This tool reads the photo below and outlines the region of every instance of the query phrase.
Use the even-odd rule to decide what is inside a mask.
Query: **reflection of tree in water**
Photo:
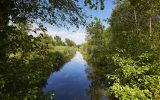
[[[98,100],[102,99],[103,100],[102,98],[104,98],[104,100],[108,99],[107,98],[106,95],[107,97],[107,92],[104,90],[107,86],[107,84],[105,76],[105,71],[102,67],[101,69],[94,66],[95,67],[90,68],[92,67],[87,67],[86,72],[88,76],[88,79],[92,81],[91,82],[88,92],[87,90],[89,97],[90,95],[91,100]]]
[[[88,78],[91,82],[90,86],[87,92],[88,92],[88,96],[89,95],[91,100],[109,100],[107,99],[112,100],[114,99],[107,94],[107,89],[108,83],[106,77],[106,69],[105,67],[101,67],[93,66],[95,65],[91,63],[90,65],[93,67],[87,67],[86,72],[88,76],[87,76]]]

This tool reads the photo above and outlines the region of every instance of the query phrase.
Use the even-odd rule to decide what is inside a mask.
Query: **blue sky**
[[[79,28],[78,29],[74,27],[72,27],[68,30],[64,28],[59,28],[55,26],[52,26],[48,24],[44,25],[47,27],[48,33],[49,35],[53,36],[57,35],[61,37],[63,41],[64,40],[67,38],[71,39],[72,40],[77,44],[81,44],[85,42],[86,33],[85,29],[86,28],[82,26]],[[84,12],[88,15],[92,15],[93,19],[95,17],[99,18],[103,20],[104,19],[106,19],[110,17],[113,7],[114,9],[114,5],[112,1],[113,0],[105,0],[104,5],[105,3],[105,9],[103,10],[97,9],[99,10],[92,10],[87,7],[85,7],[83,3],[85,1],[83,0],[82,0],[79,2],[82,7],[83,5],[83,12]],[[103,26],[104,24],[106,27],[110,26],[106,23],[108,22],[103,22]],[[93,20],[91,19],[87,19],[87,22],[91,22]]]
[[[102,19],[106,19],[110,17],[112,10],[113,9],[115,5],[114,6],[112,0],[105,0],[104,5],[105,5],[105,9],[103,10],[97,9],[99,10],[92,10],[87,7],[84,7],[84,13],[85,11],[87,15],[93,15],[91,16],[96,17]],[[103,22],[103,23],[106,27],[110,26],[106,23],[108,22]],[[91,21],[90,19],[89,23]]]

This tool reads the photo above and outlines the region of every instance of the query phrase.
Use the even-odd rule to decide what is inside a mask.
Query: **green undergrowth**
[[[39,51],[29,52],[25,54],[22,53],[24,52],[19,52],[15,54],[12,54],[8,57],[10,57],[7,61],[5,66],[8,68],[4,68],[2,65],[0,68],[1,68],[0,79],[0,98],[3,100],[15,100],[19,99],[20,100],[35,100],[39,99],[43,100],[48,98],[52,98],[55,96],[51,96],[52,94],[44,96],[42,92],[42,87],[46,86],[45,85],[49,75],[54,72],[59,70],[63,64],[64,64],[70,60],[74,55],[76,51],[74,48],[67,47],[63,46],[65,47],[56,47],[54,48],[58,50],[51,49],[47,49],[43,51]]]

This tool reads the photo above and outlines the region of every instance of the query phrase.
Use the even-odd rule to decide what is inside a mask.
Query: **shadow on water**
[[[44,94],[46,94],[50,92],[54,92],[55,98],[55,100],[108,100],[108,97],[106,92],[104,91],[106,90],[101,89],[101,79],[100,79],[94,75],[92,67],[90,67],[84,59],[81,53],[77,51],[75,55],[71,61],[67,63],[57,72],[52,73],[49,77],[46,85],[43,89]]]

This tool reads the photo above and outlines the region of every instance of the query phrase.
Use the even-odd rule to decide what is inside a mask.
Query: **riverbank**
[[[8,68],[8,70],[2,73],[1,74],[0,78],[4,80],[0,81],[3,87],[1,87],[0,96],[1,97],[6,100],[13,100],[22,99],[20,100],[29,99],[44,99],[47,97],[44,97],[42,92],[42,88],[46,83],[48,77],[51,73],[52,72],[58,71],[62,65],[69,61],[74,55],[76,51],[76,49],[67,46],[63,46],[63,49],[55,47],[56,48],[48,50],[35,52],[30,52],[24,56],[23,57],[20,53],[16,56],[12,55],[10,59],[7,64]],[[14,66],[14,63],[16,63],[16,66]],[[53,50],[56,49],[58,50]]]
[[[90,92],[91,96],[96,97],[96,100],[115,100],[113,96],[111,96],[111,95],[108,91],[108,81],[106,77],[106,75],[107,69],[105,67],[97,65],[94,61],[94,59],[92,59],[91,55],[88,54],[90,53],[87,53],[85,46],[82,46],[80,49],[80,50],[82,53],[84,58],[87,62],[90,67],[91,65],[92,71],[89,75],[88,73],[88,77],[91,81],[92,79],[92,84]]]

